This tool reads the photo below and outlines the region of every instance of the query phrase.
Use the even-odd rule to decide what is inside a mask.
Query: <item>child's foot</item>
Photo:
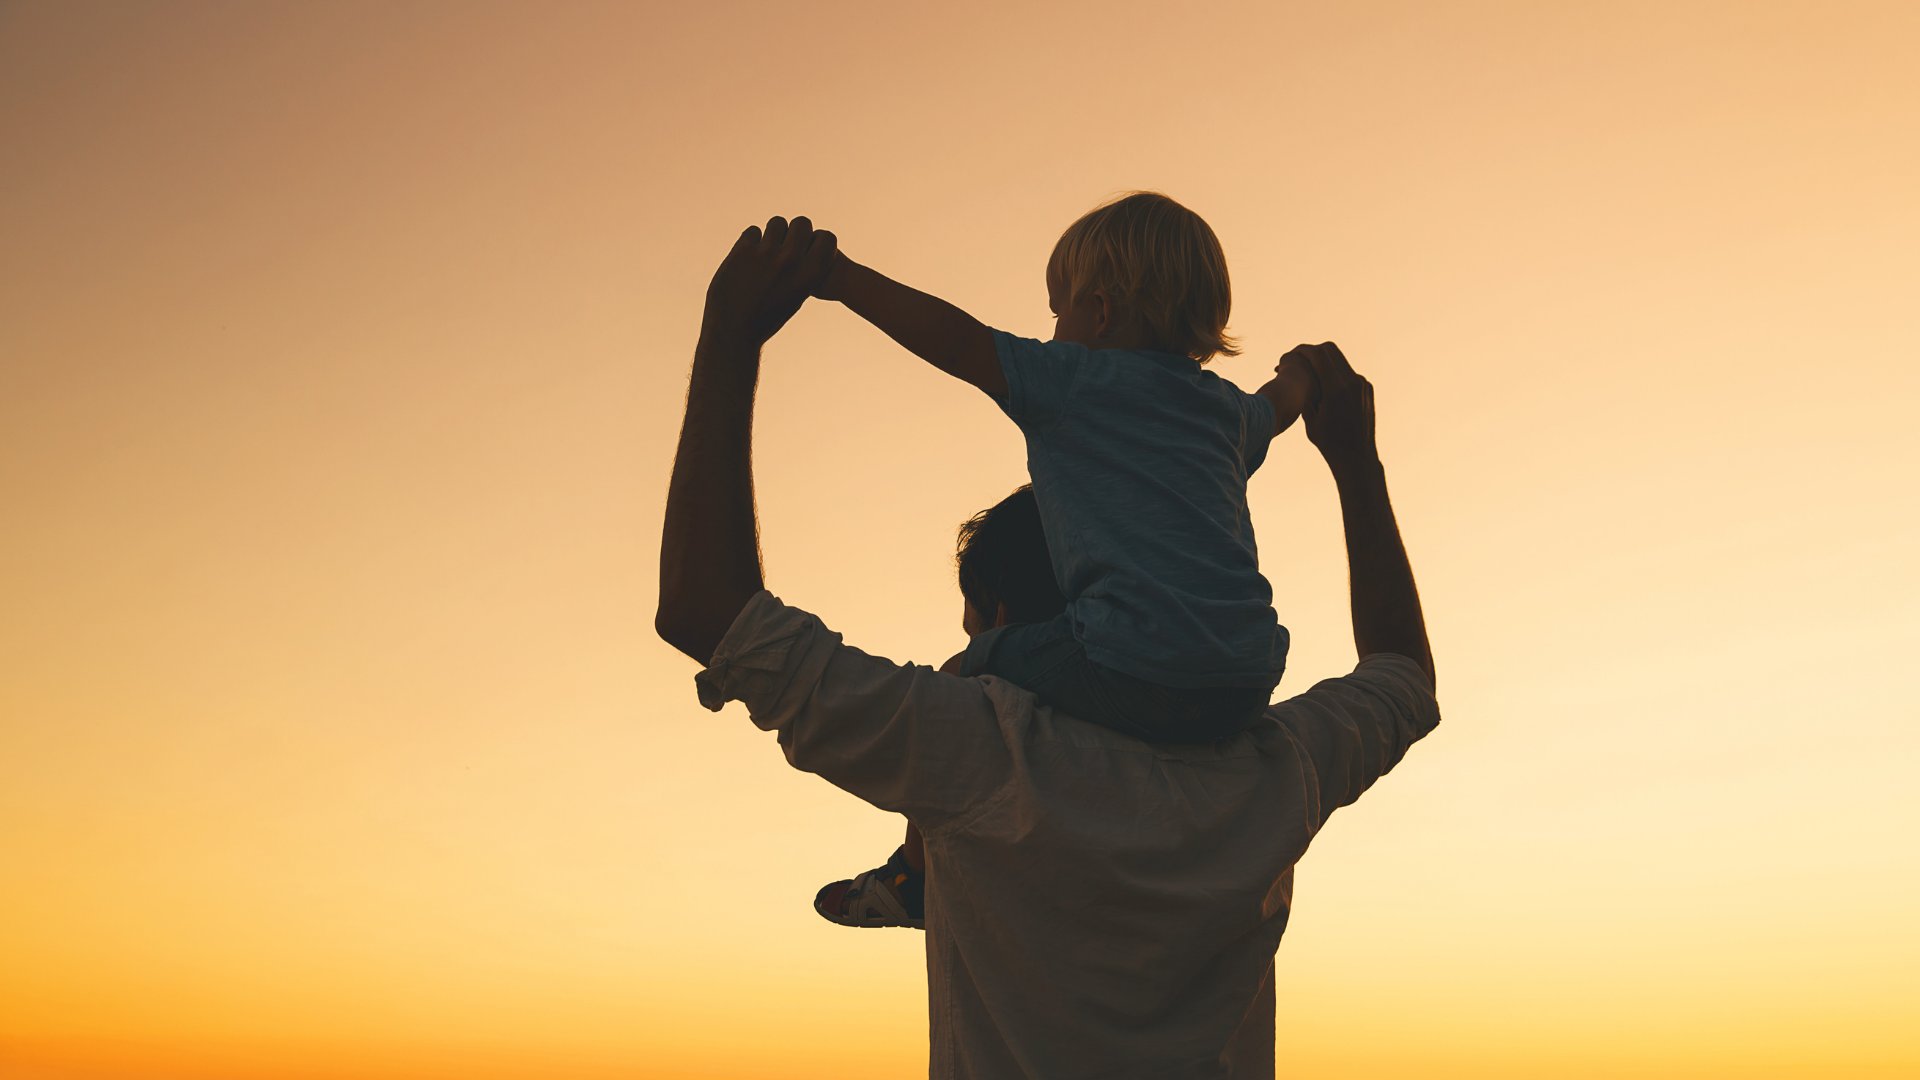
[[[815,910],[823,917],[836,924],[859,927],[878,927],[897,926],[924,929],[924,874],[913,870],[905,861],[904,847],[896,850],[885,864],[851,879],[833,882],[820,889],[814,901]]]

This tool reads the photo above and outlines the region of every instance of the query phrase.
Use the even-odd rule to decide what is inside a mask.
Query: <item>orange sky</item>
[[[936,9],[894,5],[96,4],[0,3],[0,866],[0,1077],[70,1080],[911,1076],[925,1069],[924,967],[916,934],[849,934],[812,914],[813,889],[884,858],[900,823],[787,766],[741,713],[699,710],[687,661],[651,636],[659,518],[700,302],[710,271],[744,224],[808,212],[854,256],[1017,332],[1047,333],[1043,258],[1069,220],[1119,189],[1163,189],[1209,218],[1228,251],[1247,355],[1216,368],[1248,388],[1296,341],[1335,338],[1378,387],[1383,452],[1429,615],[1447,724],[1329,831],[1299,869],[1295,914],[1279,956],[1281,1072],[1297,1076],[1887,1078],[1920,1073],[1920,810],[1913,653],[1919,646],[1920,198],[1920,7],[1910,4],[1212,4],[1197,13],[1131,3]],[[815,306],[768,349],[756,445],[769,585],[875,653],[937,663],[960,645],[952,529],[1022,479],[1019,440],[990,403],[912,359],[842,309]],[[1334,494],[1303,437],[1286,436],[1254,484],[1256,530],[1293,647],[1285,691],[1352,663]]]

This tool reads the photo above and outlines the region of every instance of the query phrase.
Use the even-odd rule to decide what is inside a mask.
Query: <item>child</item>
[[[1201,218],[1164,195],[1138,192],[1101,206],[1076,221],[1059,239],[1047,266],[1046,284],[1056,323],[1053,341],[1041,342],[990,329],[964,312],[839,255],[816,295],[840,301],[916,355],[983,390],[1018,424],[1026,440],[1032,483],[1066,613],[1048,622],[1001,625],[973,636],[957,667],[962,675],[991,674],[1023,687],[1047,706],[1153,743],[1197,743],[1235,735],[1262,716],[1283,668],[1288,638],[1271,605],[1271,588],[1259,571],[1247,500],[1247,478],[1264,460],[1269,441],[1300,417],[1316,390],[1304,368],[1292,367],[1251,395],[1202,368],[1213,356],[1238,354],[1225,330],[1231,299],[1219,241]],[[916,843],[910,842],[881,868],[823,889],[815,904],[823,917],[853,925],[919,925]]]

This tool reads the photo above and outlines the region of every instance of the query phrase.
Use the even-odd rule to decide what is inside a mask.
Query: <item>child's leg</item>
[[[921,874],[925,874],[925,854],[922,838],[915,824],[909,819],[907,824],[904,844],[902,849],[904,860],[912,870]]]
[[[908,862],[907,847],[903,844],[880,866],[849,879],[828,883],[817,892],[814,903],[817,913],[832,922],[842,925],[862,927],[901,927],[924,928],[924,853],[916,856],[921,865],[917,868]]]
[[[967,675],[992,674],[1033,692],[1042,702],[1069,715],[1157,743],[1193,743],[1231,736],[1253,722],[1266,707],[1269,690],[1232,688],[1195,690],[1159,687],[1089,662],[1063,617],[1050,623],[1009,625],[976,636],[967,649],[942,665],[942,672]],[[902,846],[880,867],[823,887],[814,898],[817,912],[834,923],[855,926],[924,926],[925,851],[919,829],[909,820]]]
[[[831,922],[853,926],[924,926],[924,891],[925,853],[922,838],[916,826],[909,819],[903,844],[883,865],[852,878],[830,883],[819,890],[815,899],[816,911]],[[964,653],[952,656],[940,670],[951,675],[958,672],[964,657]]]
[[[1067,615],[1045,623],[1005,625],[975,636],[961,660],[961,675],[995,675],[1032,692],[1044,704],[1073,717],[1151,742],[1170,744],[1207,742],[1237,734],[1261,718],[1268,703],[1272,687],[1181,688],[1160,686],[1091,662],[1074,636]]]
[[[1132,730],[1146,741],[1165,744],[1210,742],[1235,736],[1258,722],[1265,714],[1271,698],[1272,687],[1214,687],[1192,688],[1170,687],[1152,683],[1095,664],[1092,676],[1103,696],[1129,725],[1118,730]]]

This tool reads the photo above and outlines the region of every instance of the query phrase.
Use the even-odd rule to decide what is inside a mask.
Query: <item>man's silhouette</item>
[[[1358,667],[1269,709],[1260,724],[1232,738],[1195,746],[1151,745],[1037,705],[1033,695],[994,677],[968,678],[877,658],[846,645],[813,616],[767,593],[760,571],[750,463],[750,427],[760,348],[800,306],[831,250],[831,236],[792,228],[773,239],[749,229],[718,270],[711,288],[666,509],[657,631],[706,667],[695,681],[708,708],[741,699],[756,725],[776,732],[790,763],[920,824],[926,840],[926,914],[933,1077],[1271,1077],[1274,1067],[1274,954],[1289,913],[1293,867],[1332,810],[1352,802],[1438,722],[1432,663],[1419,602],[1374,445],[1371,388],[1330,344],[1294,351],[1322,388],[1305,425],[1337,481],[1346,533]],[[967,624],[987,628],[1032,598],[995,595],[978,581],[1019,582],[1018,564],[1046,558],[1043,535],[1012,536],[966,594]]]

